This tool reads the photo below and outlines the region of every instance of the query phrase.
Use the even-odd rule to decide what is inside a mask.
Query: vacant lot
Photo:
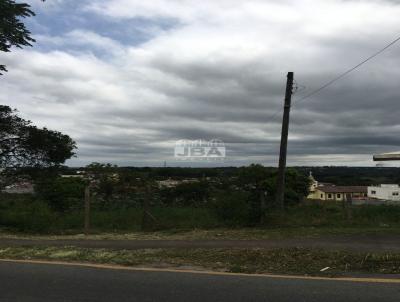
[[[150,220],[150,227],[151,235],[140,233],[143,213],[143,209],[139,207],[126,207],[103,209],[92,208],[91,217],[91,234],[124,234],[129,233],[131,237],[139,236],[143,237],[174,236],[193,238],[262,238],[294,236],[308,236],[339,233],[344,234],[380,232],[385,233],[399,233],[400,227],[400,206],[378,206],[368,205],[343,208],[341,204],[331,203],[327,204],[302,204],[290,207],[283,213],[267,209],[261,223],[249,227],[248,223],[228,217],[223,219],[218,216],[214,208],[210,207],[150,207],[150,213],[155,218]],[[82,209],[73,209],[61,212],[52,210],[44,203],[31,198],[18,196],[11,196],[0,202],[0,227],[5,233],[47,235],[76,235],[82,233],[84,214]]]

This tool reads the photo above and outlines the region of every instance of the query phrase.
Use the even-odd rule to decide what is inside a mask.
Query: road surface
[[[144,302],[148,301],[173,302],[186,301],[193,302],[224,301],[228,302],[245,301],[298,302],[303,301],[350,302],[355,301],[372,302],[385,301],[400,301],[400,284],[321,280],[245,276],[220,275],[150,271],[132,271],[64,265],[0,262],[0,301],[33,302],[83,301],[108,302],[114,301],[118,302],[133,301]]]
[[[279,248],[302,247],[307,248],[324,248],[332,250],[348,250],[364,252],[400,252],[400,235],[343,235],[341,236],[328,236],[317,238],[295,238],[279,239],[257,240],[78,240],[80,239],[66,240],[16,239],[0,238],[0,247],[37,246],[73,246],[86,248],[134,249],[155,248],[264,248],[268,249]]]

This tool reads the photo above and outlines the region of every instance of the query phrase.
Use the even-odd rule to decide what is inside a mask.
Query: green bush
[[[249,200],[249,194],[245,192],[237,191],[222,191],[215,194],[215,198],[214,207],[218,219],[229,225],[243,225],[248,224],[251,210],[248,200]]]
[[[1,225],[6,227],[20,231],[29,232],[46,232],[51,231],[54,227],[55,222],[56,224],[57,215],[53,212],[51,210],[46,203],[39,201],[35,201],[33,202],[22,202],[11,204],[7,207],[2,209],[0,212],[0,217]]]
[[[82,179],[78,178],[63,178],[59,177],[52,179],[48,179],[38,182],[35,186],[35,190],[38,198],[44,201],[54,210],[60,212],[64,212],[72,209],[81,208],[83,204],[84,195],[84,191],[86,184]]]
[[[160,190],[162,200],[164,204],[168,205],[172,204],[178,206],[200,206],[204,205],[209,197],[209,186],[207,182],[201,182],[187,183],[183,183],[173,188],[168,188]]]

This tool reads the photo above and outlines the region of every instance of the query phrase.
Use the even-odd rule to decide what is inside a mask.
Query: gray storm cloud
[[[279,145],[281,111],[287,71],[293,71],[300,88],[293,97],[289,147],[289,163],[299,165],[349,164],[356,165],[371,165],[371,155],[376,152],[394,151],[400,149],[398,113],[400,109],[399,70],[400,44],[396,45],[352,74],[303,102],[295,101],[364,59],[400,34],[399,1],[311,1],[237,1],[232,6],[232,1],[152,1],[147,4],[140,1],[111,0],[76,3],[85,13],[123,24],[124,20],[143,18],[147,20],[172,19],[177,26],[158,31],[147,41],[131,45],[119,42],[101,32],[80,28],[55,36],[41,33],[42,43],[50,48],[17,50],[8,54],[0,54],[0,60],[9,66],[10,72],[0,79],[0,102],[19,109],[21,114],[37,124],[65,132],[76,140],[79,148],[78,157],[70,161],[70,165],[80,165],[95,161],[111,162],[123,165],[159,165],[165,160],[174,165],[173,151],[175,141],[182,139],[222,139],[228,148],[225,165],[240,165],[258,161],[267,165],[276,165]],[[59,1],[48,8],[52,11],[65,2]],[[45,22],[38,16],[36,22]]]

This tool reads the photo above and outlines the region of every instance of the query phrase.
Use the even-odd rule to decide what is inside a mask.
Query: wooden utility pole
[[[292,94],[294,73],[292,72],[288,72],[286,90],[284,104],[284,109],[282,125],[281,140],[280,151],[279,166],[277,182],[276,204],[280,209],[284,209],[285,178],[286,161],[287,153],[287,147],[289,126],[289,122],[291,102],[291,98]]]
[[[84,231],[85,235],[89,235],[90,229],[90,189],[90,185],[88,185],[85,189],[84,208]]]

